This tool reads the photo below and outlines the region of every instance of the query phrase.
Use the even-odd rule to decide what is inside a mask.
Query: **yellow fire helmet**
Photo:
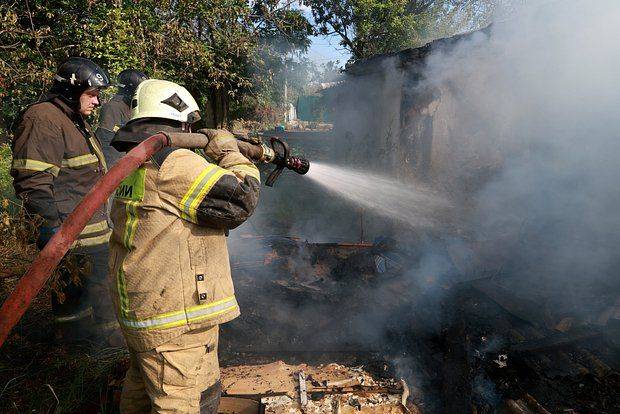
[[[200,119],[198,104],[187,89],[173,82],[156,79],[148,79],[139,84],[132,99],[131,106],[131,115],[130,122],[140,119],[149,118],[159,118],[173,120],[185,123],[192,124]]]

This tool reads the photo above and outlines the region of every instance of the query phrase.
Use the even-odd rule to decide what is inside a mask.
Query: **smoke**
[[[479,240],[500,240],[507,234],[513,234],[510,252],[515,270],[556,282],[578,283],[579,288],[598,283],[615,283],[613,275],[619,263],[619,256],[615,247],[620,240],[620,214],[617,207],[620,197],[617,182],[620,177],[620,164],[617,158],[620,153],[620,85],[618,78],[620,51],[615,44],[620,35],[620,3],[613,1],[568,1],[562,2],[531,3],[507,21],[495,24],[487,34],[479,33],[450,50],[440,50],[428,59],[423,87],[441,90],[446,100],[453,99],[456,109],[448,127],[455,132],[444,140],[461,146],[463,153],[454,159],[478,157],[474,167],[493,165],[492,178],[475,192],[470,226]],[[442,181],[457,180],[450,170]],[[468,175],[465,168],[458,171],[459,176]],[[443,101],[435,112],[441,114]]]
[[[352,275],[350,286],[367,292],[368,312],[351,316],[347,308],[335,312],[333,327],[342,319],[342,331],[334,340],[334,348],[351,339],[349,331],[359,332],[353,339],[374,344],[386,341],[386,331],[415,331],[415,336],[437,333],[446,291],[455,276],[454,266],[474,277],[502,276],[511,291],[539,302],[541,312],[550,307],[556,315],[569,314],[585,322],[596,322],[597,314],[619,294],[620,192],[617,184],[620,178],[620,49],[615,45],[620,36],[620,1],[596,1],[529,2],[486,30],[435,47],[423,63],[409,65],[398,58],[376,60],[363,69],[353,67],[346,86],[336,96],[334,149],[325,162],[345,168],[339,172],[327,170],[320,164],[315,173],[336,176],[350,173],[349,169],[391,177],[376,187],[374,200],[347,184],[347,199],[367,204],[362,218],[366,241],[385,234],[398,238],[398,248],[387,253],[404,256],[408,284],[376,275],[380,286],[366,285]],[[275,189],[262,192],[291,222],[275,234],[291,234],[310,241],[358,240],[360,218],[348,201],[309,183],[308,177],[285,176]],[[420,217],[416,208],[431,210],[438,191],[451,200],[450,234],[404,226],[399,192],[392,189],[400,183],[421,181],[434,191],[410,199],[409,217]],[[292,307],[265,297],[288,313],[293,326],[301,314],[310,321],[323,311],[297,304]],[[398,370],[413,378],[424,378],[417,355],[396,361]],[[476,392],[494,405],[496,389],[483,377],[475,377]],[[264,210],[253,221],[264,232],[273,227],[262,222],[266,218],[273,218],[274,210]],[[442,215],[423,215],[426,220],[443,220]],[[364,296],[342,294],[342,302]]]

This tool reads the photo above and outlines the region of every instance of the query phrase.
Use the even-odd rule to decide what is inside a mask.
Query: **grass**
[[[15,327],[0,353],[0,413],[100,413],[109,414],[116,413],[119,387],[127,359],[127,352],[121,348],[99,348],[75,345],[71,346],[53,343],[53,325],[49,298],[50,289],[56,289],[53,277],[35,299],[19,324]],[[15,198],[10,174],[11,150],[9,145],[0,143],[0,302],[5,300],[38,252],[32,241],[36,239],[37,220],[27,218],[20,203]]]
[[[123,348],[108,348],[86,344],[60,344],[53,341],[53,320],[50,306],[49,287],[38,295],[3,347],[0,356],[0,413],[97,413],[116,414],[121,381],[128,363],[127,351]],[[4,300],[14,286],[18,278],[0,279],[0,300]]]

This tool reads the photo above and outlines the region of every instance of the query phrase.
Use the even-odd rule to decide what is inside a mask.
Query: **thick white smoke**
[[[487,33],[478,33],[451,49],[434,53],[427,61],[425,85],[440,89],[454,98],[449,141],[454,151],[463,150],[462,158],[475,158],[479,165],[492,165],[494,172],[489,183],[475,194],[473,225],[479,239],[496,240],[509,238],[511,242],[502,246],[509,249],[514,270],[578,284],[590,284],[595,280],[616,288],[614,273],[620,263],[617,246],[620,241],[620,161],[620,24],[620,2],[612,0],[532,2],[505,21],[495,23]]]

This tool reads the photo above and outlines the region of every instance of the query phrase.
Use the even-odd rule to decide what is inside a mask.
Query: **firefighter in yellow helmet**
[[[120,403],[121,413],[216,413],[220,395],[219,368],[217,356],[218,325],[239,316],[239,311],[232,282],[226,243],[227,231],[240,225],[253,213],[258,201],[260,180],[257,168],[238,151],[236,138],[225,130],[200,130],[210,138],[205,153],[213,162],[189,150],[174,148],[163,149],[121,183],[115,194],[111,213],[114,228],[110,243],[110,285],[119,321],[130,351],[130,366],[126,376]],[[132,116],[130,121],[116,133],[111,145],[120,151],[127,151],[149,136],[160,131],[171,133],[188,132],[192,123],[199,119],[198,105],[186,89],[172,82],[152,79],[140,83],[132,101]]]

